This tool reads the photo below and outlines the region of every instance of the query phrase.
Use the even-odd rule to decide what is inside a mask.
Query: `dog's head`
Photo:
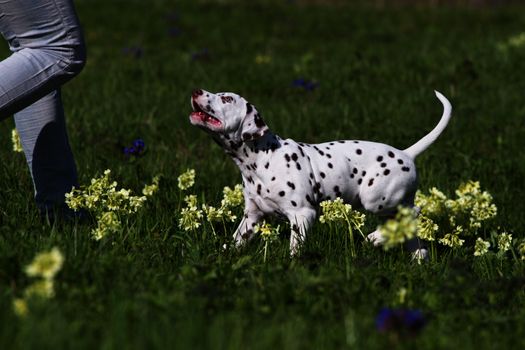
[[[199,89],[192,93],[191,103],[193,111],[190,115],[190,122],[194,125],[199,126],[217,138],[225,145],[227,140],[231,142],[242,142],[255,140],[261,137],[269,130],[261,117],[255,107],[239,95],[232,93],[218,93],[216,94]]]

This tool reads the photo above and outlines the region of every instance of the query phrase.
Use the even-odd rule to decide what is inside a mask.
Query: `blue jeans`
[[[73,186],[77,186],[77,174],[75,162],[68,140],[60,91],[60,86],[79,73],[85,64],[85,48],[82,32],[71,0],[0,0],[0,32],[8,42],[12,54],[0,63],[0,120],[14,114],[16,125],[33,180],[37,205],[42,212],[64,203],[64,194],[70,191]]]

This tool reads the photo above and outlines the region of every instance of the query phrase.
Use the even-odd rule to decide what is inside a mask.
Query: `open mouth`
[[[202,124],[210,125],[214,127],[220,127],[222,126],[222,122],[218,119],[207,113],[203,111],[195,101],[192,101],[192,106],[194,111],[191,113],[190,118],[192,121],[199,122]]]

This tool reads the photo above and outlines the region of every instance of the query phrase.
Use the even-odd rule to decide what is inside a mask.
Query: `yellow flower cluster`
[[[211,223],[215,222],[226,221],[234,222],[237,218],[232,210],[244,203],[244,199],[242,189],[242,185],[238,184],[232,189],[226,185],[223,190],[223,198],[219,208],[205,204],[202,205],[200,210],[196,195],[189,195],[185,197],[186,206],[180,211],[179,227],[187,231],[193,230],[199,228],[202,224],[202,220],[205,214],[207,221]],[[191,169],[179,176],[179,188],[184,189],[192,187],[195,176],[195,170]],[[191,183],[189,187],[186,186]]]
[[[446,233],[443,237],[438,240],[438,242],[446,246],[448,246],[452,248],[458,248],[462,246],[465,241],[466,240],[460,239],[460,235],[464,232],[462,226],[458,226],[454,228],[454,230],[450,233]]]
[[[383,245],[385,249],[389,249],[415,237],[417,233],[418,223],[414,210],[406,207],[399,207],[395,218],[385,221],[387,222],[378,228],[385,240]]]
[[[20,137],[16,129],[12,129],[11,138],[12,139],[13,151],[18,152],[23,152],[23,150],[21,142]]]
[[[275,228],[270,224],[265,221],[262,221],[264,222],[260,224],[255,226],[254,231],[255,233],[259,233],[262,239],[266,242],[271,242],[277,240],[279,235],[280,225]]]
[[[194,185],[196,173],[194,169],[188,169],[187,171],[181,174],[178,178],[178,188],[184,191],[190,188]]]
[[[457,199],[448,199],[442,192],[435,188],[432,188],[429,195],[425,195],[418,191],[416,195],[415,204],[421,208],[423,216],[433,220],[438,220],[444,217],[448,219],[449,225],[457,231],[461,230],[462,235],[475,235],[483,222],[497,216],[497,208],[493,202],[492,196],[486,191],[481,191],[479,182],[470,181],[465,184],[460,185],[456,192]],[[461,225],[461,229],[457,228]]]
[[[183,228],[184,230],[188,231],[196,229],[201,226],[201,220],[203,216],[202,211],[198,209],[197,204],[197,197],[194,195],[187,195],[184,199],[187,205],[181,212],[181,216],[179,220],[179,227]]]
[[[260,54],[255,56],[255,60],[254,60],[256,64],[267,64],[271,63],[272,59],[272,57],[268,55],[264,55]]]
[[[512,235],[505,232],[503,232],[497,236],[497,240],[498,246],[499,251],[503,253],[507,251],[511,248],[512,244]]]
[[[493,203],[493,199],[490,193],[481,190],[479,182],[470,181],[462,185],[455,191],[456,199],[449,199],[443,192],[436,188],[431,188],[427,195],[417,191],[415,205],[421,208],[421,214],[416,218],[407,208],[401,208],[395,219],[387,221],[380,229],[386,240],[385,247],[387,249],[416,236],[432,243],[436,241],[445,246],[455,249],[463,246],[465,242],[465,237],[476,235],[481,227],[483,222],[496,216],[497,208]],[[484,255],[490,247],[490,243],[478,237],[474,246],[474,256]],[[506,251],[511,248],[512,236],[502,232],[497,238],[500,251]]]
[[[352,209],[352,206],[349,204],[345,204],[341,198],[337,198],[332,201],[329,200],[321,202],[320,205],[322,214],[319,218],[320,223],[339,222],[346,222],[353,225],[356,229],[360,230],[363,225],[364,227],[365,218],[365,214],[364,214]]]
[[[474,246],[475,253],[474,251],[474,256],[481,256],[486,254],[487,253],[490,246],[490,244],[488,241],[484,241],[484,240],[478,237],[475,243],[475,248]]]
[[[503,52],[507,52],[510,49],[517,49],[525,47],[525,32],[524,32],[517,34],[510,37],[505,41],[498,44],[497,46],[499,50]]]
[[[90,185],[79,189],[73,188],[71,192],[66,194],[66,204],[72,209],[76,211],[82,209],[86,209],[92,213],[97,219],[97,227],[92,232],[93,238],[99,240],[110,234],[120,231],[121,227],[121,217],[127,215],[136,213],[143,205],[146,201],[148,197],[152,196],[158,190],[159,176],[154,177],[152,185],[147,185],[142,189],[143,196],[133,196],[131,190],[125,189],[117,190],[117,182],[109,180],[111,172],[109,169],[104,171],[104,175],[98,178],[93,178]]]
[[[261,237],[265,243],[264,248],[264,252],[263,259],[266,263],[268,248],[270,243],[276,241],[279,235],[280,225],[275,228],[265,221],[262,222],[262,223],[255,226],[254,231],[255,233],[259,233]]]
[[[29,277],[39,278],[25,289],[24,294],[24,298],[16,298],[13,302],[14,313],[22,317],[28,313],[27,299],[36,298],[48,299],[54,297],[54,279],[57,273],[61,270],[64,261],[64,257],[58,248],[54,247],[50,251],[39,253],[25,269],[25,273]]]

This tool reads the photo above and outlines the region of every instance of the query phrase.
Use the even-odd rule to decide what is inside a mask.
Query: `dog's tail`
[[[444,109],[443,114],[439,122],[433,130],[413,145],[403,151],[413,159],[414,159],[421,153],[425,150],[436,140],[446,127],[449,121],[451,116],[452,108],[450,103],[447,98],[437,91],[435,91],[436,96],[440,100],[443,105]]]

